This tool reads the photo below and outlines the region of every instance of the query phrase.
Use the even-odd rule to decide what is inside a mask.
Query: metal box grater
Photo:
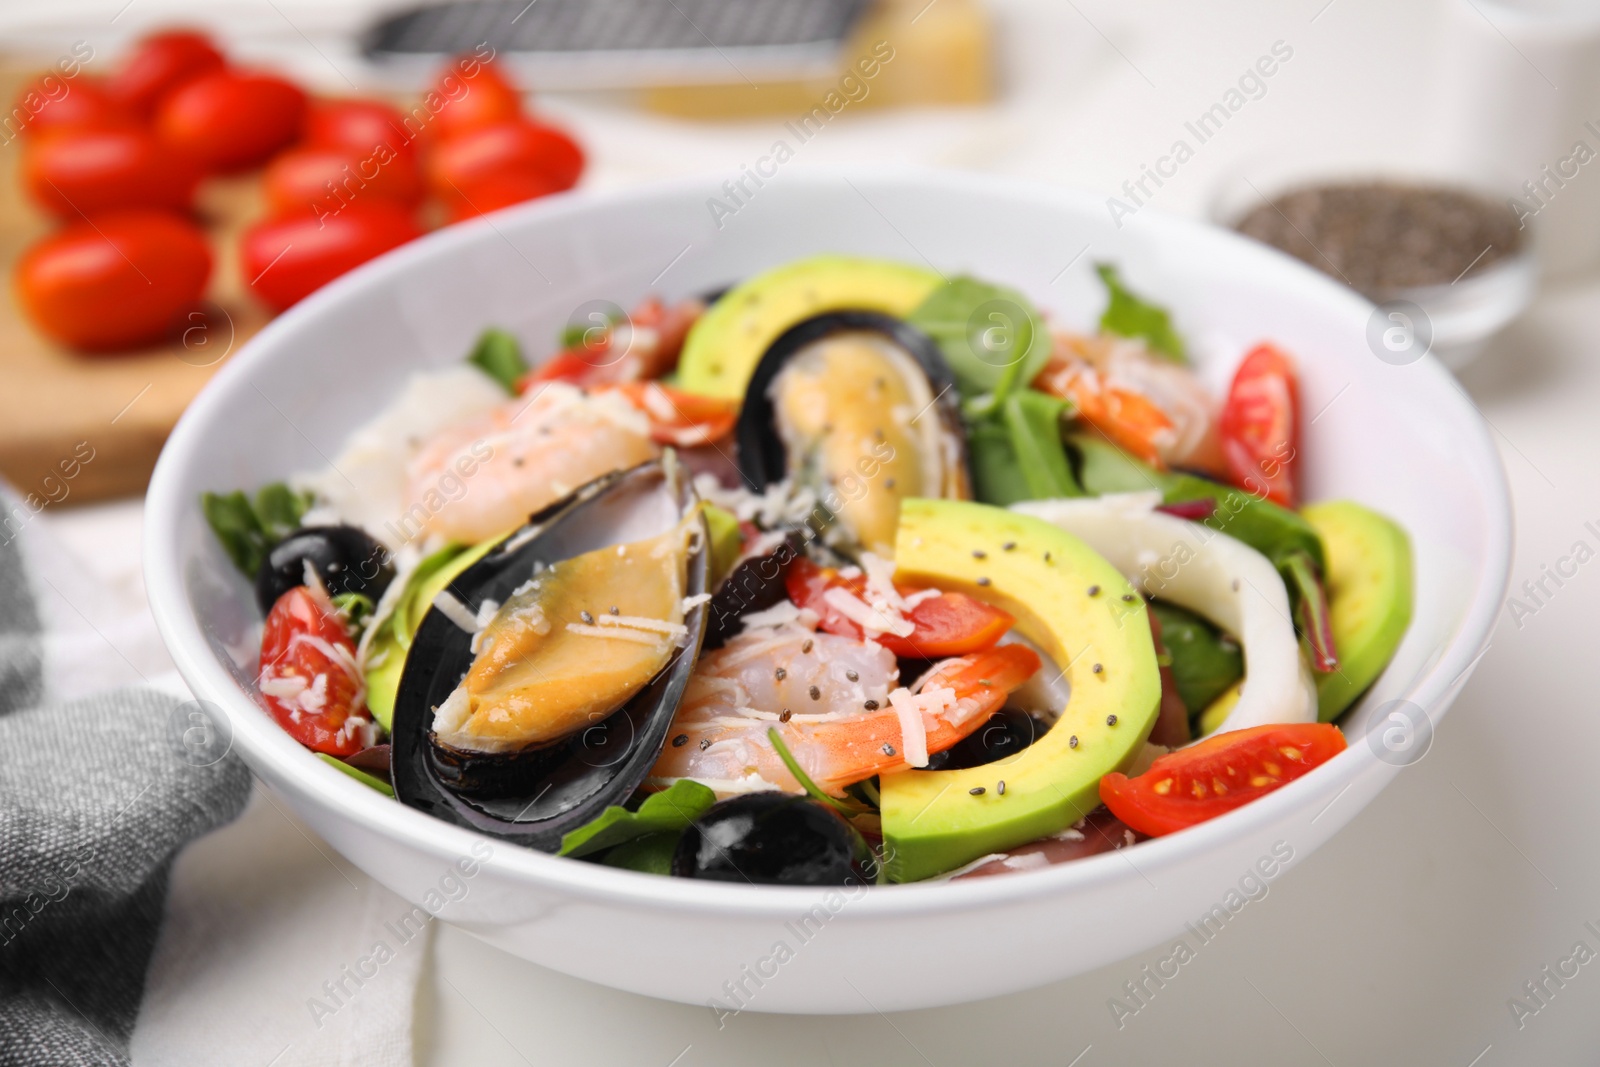
[[[527,82],[542,89],[632,87],[669,84],[746,83],[827,75],[836,68],[846,39],[870,4],[870,0],[468,0],[422,6],[386,17],[366,31],[362,51],[373,64],[400,79],[417,80],[429,76],[446,57],[487,44]]]

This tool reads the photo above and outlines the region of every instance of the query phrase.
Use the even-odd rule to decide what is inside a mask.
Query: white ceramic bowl
[[[1221,905],[1265,857],[1301,859],[1348,821],[1418,754],[1487,640],[1507,575],[1511,514],[1500,464],[1477,413],[1432,358],[1401,367],[1377,360],[1365,340],[1371,305],[1305,266],[1216,228],[1144,212],[1115,226],[1100,197],[979,177],[909,171],[795,172],[783,172],[736,205],[717,176],[620,192],[566,195],[448,229],[400,249],[332,284],[271,324],[228,364],[185,414],[162,455],[147,500],[146,575],[150,600],[163,637],[194,693],[225,710],[236,747],[258,776],[332,846],[393,891],[507,951],[572,975],[656,997],[764,1011],[845,1013],[918,1008],[993,996],[1080,973],[1157,944]],[[1223,380],[1247,344],[1270,337],[1299,357],[1308,420],[1303,465],[1310,498],[1354,497],[1399,519],[1416,545],[1417,616],[1393,664],[1346,726],[1351,748],[1322,769],[1243,809],[1186,832],[1060,867],[968,882],[861,889],[855,894],[686,882],[560,859],[497,842],[398,805],[324,765],[277,728],[251,697],[259,616],[249,588],[216,545],[196,506],[200,491],[251,487],[328,461],[349,429],[389,399],[409,371],[458,361],[485,324],[506,326],[542,355],[574,308],[597,297],[628,305],[652,289],[673,296],[707,291],[786,260],[828,250],[928,263],[946,272],[968,271],[1020,288],[1063,323],[1088,327],[1104,303],[1090,265],[1113,260],[1136,289],[1169,305],[1210,378]],[[1363,742],[1379,705],[1403,697],[1427,713],[1409,749]]]

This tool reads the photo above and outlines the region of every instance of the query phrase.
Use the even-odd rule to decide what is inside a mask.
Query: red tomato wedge
[[[262,638],[258,682],[263,703],[283,729],[307,748],[337,756],[351,755],[367,746],[366,711],[354,644],[340,616],[324,601],[302,585],[283,594],[268,613]]]
[[[697,299],[686,299],[669,307],[655,297],[647,297],[628,315],[626,323],[604,323],[598,316],[580,332],[577,342],[528,373],[519,384],[519,392],[525,392],[535,382],[558,380],[585,388],[604,384],[658,379],[674,369],[689,330],[704,312],[707,305]],[[619,326],[625,327],[625,341],[618,352]]]
[[[1248,353],[1237,369],[1221,414],[1219,429],[1231,479],[1243,489],[1287,508],[1296,508],[1298,497],[1295,469],[1299,445],[1300,418],[1297,376],[1292,359],[1271,344],[1261,344]]]
[[[1131,779],[1116,771],[1101,778],[1100,799],[1117,818],[1140,833],[1156,837],[1193,826],[1242,806],[1307,773],[1347,748],[1343,734],[1332,724],[1304,723],[1268,725],[1220,734],[1156,759],[1147,772]]]
[[[917,603],[906,616],[914,628],[910,635],[879,634],[873,639],[899,657],[932,659],[963,655],[992,648],[1011,627],[1015,619],[1005,611],[959,592],[945,592]],[[813,610],[820,618],[819,628],[830,633],[862,640],[863,629],[826,600],[828,591],[836,587],[862,598],[866,588],[865,576],[849,578],[832,568],[824,568],[803,557],[792,564],[784,577],[789,597],[797,606]],[[913,596],[922,590],[896,584],[902,597]]]
[[[679,447],[691,447],[717,441],[732,431],[738,416],[738,401],[687,393],[653,382],[632,381],[595,386],[593,392],[616,392],[623,396],[649,419],[651,439],[657,443]]]

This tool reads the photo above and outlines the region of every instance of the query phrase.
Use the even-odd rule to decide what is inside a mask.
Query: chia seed
[[[1240,232],[1284,251],[1379,302],[1409,288],[1450,284],[1470,274],[1477,274],[1521,250],[1523,241],[1513,212],[1495,203],[1460,189],[1379,181],[1324,184],[1292,190],[1254,209],[1236,225]]]

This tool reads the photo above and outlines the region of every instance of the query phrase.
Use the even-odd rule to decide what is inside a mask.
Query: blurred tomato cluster
[[[22,182],[31,201],[62,224],[20,258],[14,280],[23,308],[38,330],[67,345],[95,353],[127,350],[156,342],[205,294],[216,251],[194,210],[197,190],[209,178],[260,172],[267,215],[249,226],[238,244],[239,271],[248,290],[271,311],[282,310],[359,264],[420,235],[428,223],[449,223],[574,186],[584,168],[584,153],[568,134],[524,111],[522,93],[494,64],[490,47],[455,58],[409,111],[374,99],[312,99],[294,82],[269,72],[234,66],[207,35],[176,29],[143,38],[110,78],[49,72],[23,88],[12,114],[24,116]]]

